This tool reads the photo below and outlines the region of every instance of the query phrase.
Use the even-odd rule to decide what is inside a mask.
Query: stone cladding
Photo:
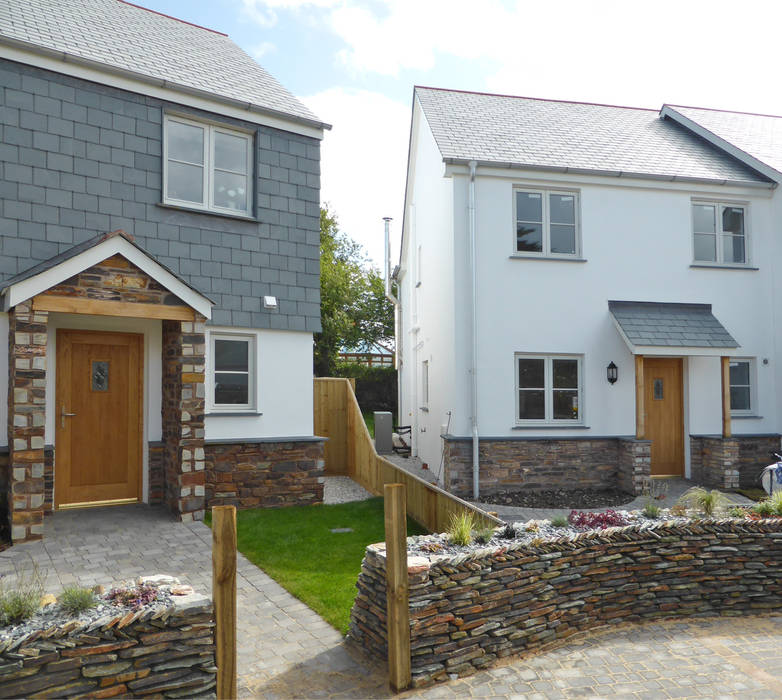
[[[118,618],[101,619],[81,630],[78,622],[69,621],[47,629],[43,636],[39,630],[19,639],[0,641],[0,697],[48,697],[101,698],[116,697],[191,697],[211,691],[216,683],[214,620],[211,600],[192,594],[190,603],[175,602],[163,609],[143,609],[137,612],[123,611]]]
[[[165,460],[166,452],[164,442],[149,442],[148,447],[149,483],[149,503],[155,505],[164,503],[165,469]]]
[[[117,254],[47,290],[45,294],[50,295],[86,298],[100,300],[164,305],[171,306],[185,306],[183,301],[122,256]],[[133,239],[123,232],[115,232],[120,233],[126,238]]]
[[[162,419],[164,451],[164,500],[173,513],[183,521],[202,520],[204,513],[205,480],[204,471],[204,413],[205,391],[204,383],[205,361],[205,319],[201,318],[194,322],[163,321],[163,386]]]
[[[507,547],[480,550],[455,557],[411,558],[408,562],[412,676],[415,687],[448,678],[448,674],[468,675],[488,666],[500,658],[533,651],[587,629],[608,624],[664,618],[713,615],[736,616],[782,609],[782,521],[703,520],[685,523],[672,521],[587,532],[572,538],[564,538],[527,545],[510,543]],[[368,546],[357,585],[358,592],[351,614],[349,637],[370,653],[381,658],[387,657],[385,559],[384,544]]]
[[[777,434],[768,435],[734,436],[739,445],[738,466],[740,488],[757,488],[760,484],[760,475],[763,467],[776,461],[775,453],[782,454],[780,443],[781,436]]]
[[[19,304],[9,312],[8,393],[8,500],[7,505],[12,541],[17,542],[41,538],[43,533],[43,520],[45,493],[44,470],[44,442],[46,375],[47,362],[46,356],[48,313],[34,310],[30,301]]]
[[[268,507],[321,504],[323,500],[324,440],[313,441],[284,442],[248,442],[210,443],[205,446],[206,506],[223,505],[234,505],[239,508]]]
[[[725,489],[748,488],[760,488],[759,477],[763,468],[775,460],[774,453],[780,453],[780,434],[764,434],[762,435],[739,435],[728,438],[717,436],[690,436],[691,468],[691,476],[694,481],[707,487]]]
[[[624,487],[631,493],[640,493],[644,476],[649,474],[649,442],[623,438],[590,438],[510,439],[488,438],[480,441],[480,487],[482,493],[490,494],[507,488],[536,489],[602,489]],[[470,440],[446,436],[444,441],[445,488],[457,496],[467,497],[472,491],[472,446]]]

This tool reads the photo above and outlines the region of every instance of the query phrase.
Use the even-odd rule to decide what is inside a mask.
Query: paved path
[[[404,694],[405,698],[473,697],[554,698],[601,697],[663,698],[678,697],[782,698],[782,616],[651,624],[593,633],[527,660],[516,659],[471,677]],[[338,632],[240,555],[238,565],[238,592],[239,692],[244,697],[283,698],[371,698],[390,697],[383,667],[367,661],[342,640]],[[163,573],[174,575],[203,591],[211,590],[211,531],[201,523],[177,524],[164,509],[145,506],[121,507],[59,512],[45,520],[46,540],[0,551],[0,574],[36,563],[45,575],[47,589],[55,593],[69,583],[109,585],[145,574]]]

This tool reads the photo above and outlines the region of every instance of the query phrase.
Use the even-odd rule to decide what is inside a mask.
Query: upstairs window
[[[574,256],[579,252],[578,229],[578,199],[576,194],[571,192],[558,192],[547,190],[538,190],[516,189],[514,193],[514,213],[515,223],[514,242],[516,254],[550,256]]]
[[[255,370],[254,363],[255,351],[254,336],[247,336],[228,334],[211,334],[211,342],[210,403],[214,409],[221,411],[246,411],[255,409]]]
[[[741,205],[700,202],[694,202],[693,207],[694,261],[730,265],[742,265],[747,263],[746,238],[746,207]]]
[[[164,140],[164,203],[230,214],[250,216],[252,208],[251,184],[252,164],[252,135],[242,132],[171,116],[166,116]]]
[[[581,422],[581,356],[541,356],[518,354],[514,357],[516,361],[516,423],[533,423],[572,424]]]

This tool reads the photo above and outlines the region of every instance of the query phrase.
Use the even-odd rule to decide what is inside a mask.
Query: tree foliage
[[[322,332],[315,334],[314,359],[315,376],[329,376],[334,370],[340,349],[378,343],[392,348],[394,331],[394,307],[386,298],[384,292],[384,282],[378,270],[371,265],[361,246],[339,230],[337,216],[325,206],[320,211],[321,318]]]

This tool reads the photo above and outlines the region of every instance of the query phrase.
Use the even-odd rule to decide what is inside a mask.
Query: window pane
[[[214,171],[214,205],[219,207],[241,211],[247,211],[247,176],[219,171]]]
[[[169,158],[188,162],[194,164],[203,165],[204,139],[204,129],[196,126],[170,121],[167,123],[168,153]]]
[[[730,404],[731,410],[751,410],[750,401],[750,387],[730,387]]]
[[[701,261],[716,261],[716,236],[713,234],[695,234],[694,239],[694,259]]]
[[[551,253],[568,254],[575,254],[575,225],[562,225],[552,224],[550,227],[550,241]]]
[[[249,394],[248,389],[248,374],[231,374],[215,373],[215,380],[214,403],[219,404],[245,405],[249,403],[248,398]]]
[[[740,207],[724,207],[722,213],[722,228],[724,232],[729,232],[743,235],[744,231],[744,209]]]
[[[167,187],[167,194],[169,198],[198,203],[203,203],[203,167],[169,161],[167,176],[168,180]]]
[[[544,390],[519,390],[519,419],[540,420],[545,419],[545,411]]]
[[[520,358],[518,361],[518,374],[519,388],[544,388],[544,359],[534,359]]]
[[[542,252],[542,225],[538,224],[517,223],[517,241],[516,246],[518,252]]]
[[[242,340],[231,340],[215,339],[215,355],[214,362],[216,371],[240,371],[247,372],[249,367],[248,362],[248,356],[249,342]]]
[[[735,362],[730,362],[730,385],[750,385],[750,374],[749,369],[750,363],[745,361],[737,361]]]
[[[516,197],[516,217],[517,221],[534,222],[542,222],[542,195],[539,193],[525,192],[517,192]]]
[[[215,131],[214,136],[215,167],[219,169],[232,171],[244,174],[247,173],[247,141],[245,138]]]
[[[716,231],[715,224],[715,207],[712,205],[693,204],[694,226],[695,233],[713,233]]]
[[[553,418],[556,420],[576,420],[579,418],[578,395],[578,391],[566,390],[553,390]]]
[[[571,359],[552,359],[553,381],[553,388],[559,388],[578,389],[578,361]]]
[[[572,195],[566,195],[552,194],[550,197],[550,221],[553,223],[575,225],[575,197]]]
[[[739,235],[728,235],[723,237],[723,261],[729,263],[741,263],[745,262],[744,237]]]

